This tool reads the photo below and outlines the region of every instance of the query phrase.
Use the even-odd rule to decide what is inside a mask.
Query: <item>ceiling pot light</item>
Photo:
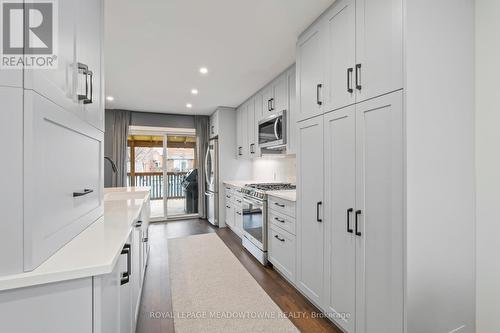
[[[201,67],[199,70],[201,74],[206,74],[208,73],[208,69],[205,67]]]
[[[188,103],[186,105],[187,108],[192,108],[192,104]]]
[[[198,94],[198,90],[196,89],[192,89],[191,92],[191,94],[196,95]]]
[[[106,99],[108,101],[114,101],[114,97],[112,96],[107,96]]]

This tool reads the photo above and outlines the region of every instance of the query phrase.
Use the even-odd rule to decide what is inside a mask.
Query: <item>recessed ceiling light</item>
[[[201,67],[199,70],[201,74],[206,74],[208,73],[208,69],[205,67]]]
[[[110,101],[114,101],[114,97],[112,96],[108,96],[107,95],[106,100]]]
[[[196,89],[192,89],[191,92],[191,94],[196,95],[198,94],[198,90]]]
[[[187,108],[192,108],[192,104],[188,103],[186,105]]]

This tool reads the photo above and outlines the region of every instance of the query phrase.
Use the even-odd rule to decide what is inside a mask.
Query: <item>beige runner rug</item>
[[[280,309],[254,279],[216,234],[204,234],[168,240],[169,250],[169,257],[174,323],[176,333],[220,332],[299,332],[289,319],[285,317]]]

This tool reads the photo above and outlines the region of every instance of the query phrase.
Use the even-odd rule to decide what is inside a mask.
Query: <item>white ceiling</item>
[[[115,97],[114,102],[107,102],[106,107],[142,111],[187,114],[210,114],[218,106],[237,106],[295,61],[295,45],[298,35],[335,0],[115,0],[106,0],[105,32],[105,69],[106,95]],[[210,72],[203,77],[198,71],[201,66],[206,66]],[[193,96],[190,92],[192,88],[199,89],[199,95]],[[193,109],[187,109],[185,103],[192,103]]]

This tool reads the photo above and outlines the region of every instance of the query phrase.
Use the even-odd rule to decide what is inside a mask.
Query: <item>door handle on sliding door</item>
[[[358,226],[358,218],[360,214],[361,216],[362,212],[361,210],[357,210],[355,213],[355,233],[357,236],[361,236],[363,234],[359,231]]]

